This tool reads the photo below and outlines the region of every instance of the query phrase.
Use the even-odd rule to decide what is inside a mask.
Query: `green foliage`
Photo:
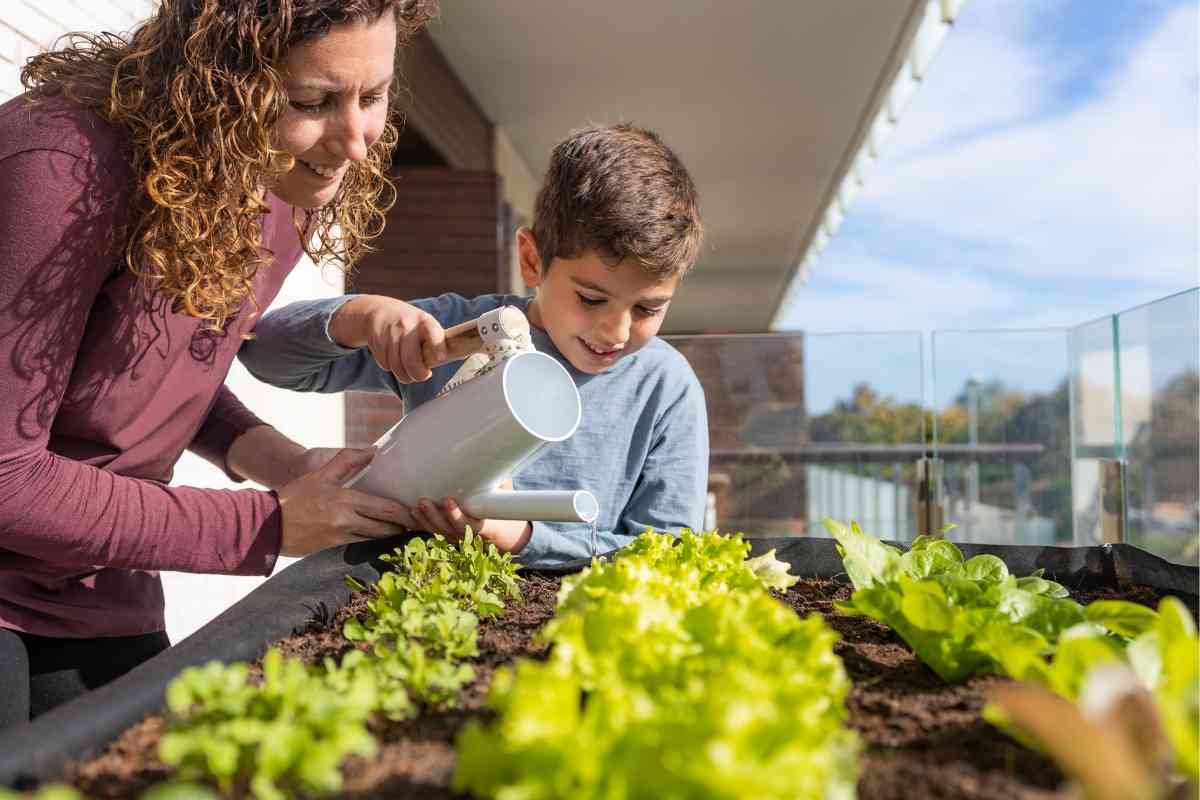
[[[1177,770],[1195,779],[1200,779],[1200,643],[1195,622],[1182,602],[1173,597],[1166,597],[1159,604],[1157,618],[1129,645],[1129,659],[1136,673],[1153,692],[1164,729],[1175,753]]]
[[[450,702],[474,672],[462,659],[475,655],[478,617],[496,615],[508,600],[521,597],[512,559],[468,532],[458,548],[439,536],[429,541],[416,538],[384,560],[400,571],[388,571],[371,590],[367,620],[346,623],[345,638],[370,645],[347,653],[338,664],[328,657],[320,668],[311,669],[270,649],[263,661],[261,686],[250,682],[250,665],[213,663],[186,670],[168,686],[167,701],[171,712],[170,729],[160,742],[160,756],[165,763],[178,765],[182,774],[211,779],[225,790],[246,785],[255,797],[273,800],[298,794],[315,795],[337,790],[341,783],[340,763],[350,754],[373,755],[378,747],[365,724],[375,711],[395,719],[413,716],[421,703]],[[184,785],[161,789],[164,798],[201,797],[204,789]],[[366,588],[348,577],[353,588]]]
[[[213,778],[225,790],[245,780],[254,796],[263,800],[283,799],[298,791],[313,794],[337,790],[341,783],[340,763],[350,754],[369,756],[376,752],[376,743],[364,724],[376,703],[376,685],[370,671],[359,671],[343,692],[329,686],[320,671],[307,669],[300,661],[287,660],[274,648],[263,658],[261,686],[249,683],[249,667],[241,662],[226,666],[218,662],[184,670],[168,687],[169,729],[160,742],[159,756],[165,763],[178,766],[182,775]]]
[[[1155,695],[1157,707],[1175,754],[1178,771],[1195,778],[1200,770],[1200,646],[1194,621],[1183,603],[1172,597],[1163,598],[1157,611],[1126,601],[1101,600],[1083,607],[1069,599],[1066,588],[1037,574],[1015,579],[995,556],[980,555],[964,562],[953,543],[920,536],[906,554],[863,533],[857,524],[846,525],[826,520],[856,591],[849,602],[838,604],[842,611],[867,615],[895,629],[920,658],[948,682],[976,672],[994,672],[1048,688],[1071,701],[1077,700],[1087,674],[1102,663],[1127,662]],[[984,716],[1021,740],[999,708],[989,705]]]
[[[849,526],[827,519],[826,526],[836,541],[855,591],[850,601],[838,604],[841,611],[866,615],[893,628],[925,663],[947,681],[955,681],[972,674],[992,672],[1049,686],[1071,698],[1076,694],[1084,667],[1107,660],[1120,659],[1126,642],[1150,625],[1155,612],[1125,601],[1106,601],[1087,610],[1069,598],[1066,588],[1038,574],[1014,577],[999,558],[984,554],[965,560],[953,542],[922,536],[905,553],[864,533],[855,522]]]
[[[219,800],[219,794],[206,785],[184,782],[167,782],[153,787],[141,795],[140,800]]]
[[[72,786],[61,784],[48,784],[39,788],[37,792],[32,795],[26,795],[0,786],[0,800],[85,800],[84,795]]]
[[[498,713],[493,725],[470,724],[459,737],[455,788],[486,796],[537,798],[571,797],[608,799],[678,797],[851,798],[856,780],[857,737],[843,726],[848,679],[832,648],[838,637],[817,614],[802,620],[764,591],[794,582],[770,555],[747,561],[748,545],[740,538],[683,531],[677,544],[671,536],[646,532],[609,562],[600,561],[562,583],[558,612],[542,635],[554,644],[548,662],[523,662],[497,673],[488,701]]]
[[[368,668],[375,673],[380,685],[380,710],[394,720],[411,716],[419,705],[452,703],[461,687],[474,678],[474,670],[462,661],[478,654],[476,638],[479,618],[494,616],[510,601],[521,599],[517,569],[509,556],[468,531],[458,548],[439,535],[430,540],[415,538],[382,559],[393,566],[371,589],[366,621],[349,620],[344,627],[345,638],[370,644],[370,654],[343,663],[338,671],[344,674]]]
[[[990,380],[974,387],[978,397],[977,433],[979,442],[1027,442],[1043,444],[1044,450],[1027,461],[1033,480],[1030,487],[1032,504],[1040,515],[1052,517],[1059,537],[1069,538],[1073,523],[1071,518],[1070,417],[1069,386],[1066,380],[1045,393],[1026,393]],[[829,412],[808,418],[808,431],[812,442],[893,443],[897,444],[932,443],[935,427],[939,444],[968,443],[970,423],[966,385],[952,403],[935,412],[924,410],[919,404],[902,402],[882,394],[866,382],[853,387],[848,396],[838,400]],[[979,464],[979,481],[983,502],[1004,505],[1011,501],[1013,473],[1009,464]],[[1186,415],[1168,417],[1173,421],[1165,429],[1182,431],[1188,423]],[[1174,479],[1179,482],[1187,470],[1176,467]]]

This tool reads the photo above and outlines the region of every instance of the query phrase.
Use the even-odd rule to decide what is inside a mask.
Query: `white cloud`
[[[818,296],[806,297],[802,291],[801,302],[788,316],[783,327],[813,331],[862,331],[919,330],[947,327],[970,327],[980,320],[1010,308],[1020,300],[1012,291],[966,269],[934,272],[896,261],[886,261],[867,256],[853,256],[822,261],[822,277],[835,284],[822,289]]]
[[[908,109],[886,144],[883,163],[876,166],[882,172],[926,152],[929,148],[1021,122],[1039,109],[1048,91],[1047,78],[1054,70],[1045,53],[1030,47],[1013,46],[1035,22],[1028,13],[1033,7],[1026,4],[1003,3],[992,5],[977,0],[968,4],[959,24],[950,34]]]
[[[1005,47],[988,33],[977,36],[986,44],[959,54],[989,59],[973,75],[948,82],[947,96],[917,96],[939,110],[900,120],[902,131],[922,124],[929,133],[901,151],[916,154],[878,165],[859,201],[863,209],[942,235],[1002,250],[1006,269],[1031,275],[1142,280],[1167,290],[1196,283],[1197,230],[1196,53],[1196,8],[1190,5],[1179,7],[1132,49],[1094,96],[1075,108],[1051,115],[1037,114],[1063,76],[1052,60],[1040,60],[1034,47],[1017,41]],[[952,116],[962,120],[957,130],[1019,119],[987,135],[956,141]],[[964,109],[950,106],[954,99],[973,96],[979,99]],[[999,97],[997,112],[978,112],[993,97]],[[953,69],[956,65],[938,60],[933,68]]]
[[[1078,324],[1200,283],[1198,92],[1196,62],[1197,3],[1177,5],[1143,30],[1130,33],[1099,62],[1094,45],[1048,47],[1035,38],[1039,25],[1072,24],[1082,5],[973,0],[872,171],[845,227],[819,259],[812,278],[781,316],[780,327],[815,330],[1055,327]]]

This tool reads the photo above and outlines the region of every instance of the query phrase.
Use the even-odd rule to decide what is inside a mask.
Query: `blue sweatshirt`
[[[594,375],[580,372],[558,351],[545,331],[531,328],[534,347],[558,360],[574,379],[582,401],[582,418],[576,433],[566,441],[548,446],[513,477],[514,489],[588,489],[596,496],[601,510],[594,533],[588,524],[532,522],[532,537],[516,559],[527,566],[550,566],[620,548],[648,528],[677,533],[683,527],[702,530],[708,475],[708,433],[703,389],[686,359],[670,345],[655,337],[634,354],[620,359],[607,371]],[[406,412],[435,397],[458,368],[460,361],[434,369],[431,379],[417,384],[402,384],[378,366],[368,349],[344,349],[330,338],[327,325],[335,312],[350,296],[295,303],[265,315],[255,329],[256,338],[243,345],[238,358],[255,377],[273,385],[300,391],[337,392],[351,390],[395,393],[403,399]],[[454,293],[412,302],[448,328],[505,304],[526,310],[531,298],[512,295],[485,295],[470,300]]]

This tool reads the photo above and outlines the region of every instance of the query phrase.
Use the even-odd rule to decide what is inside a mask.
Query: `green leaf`
[[[1087,605],[1084,610],[1086,619],[1102,626],[1113,633],[1129,638],[1138,636],[1154,627],[1158,619],[1158,615],[1154,610],[1132,602],[1117,600],[1098,600]]]
[[[1160,686],[1163,674],[1163,661],[1159,635],[1158,631],[1149,631],[1139,636],[1129,643],[1126,649],[1126,654],[1131,667],[1145,685],[1153,691]]]
[[[922,630],[934,632],[947,632],[953,629],[954,613],[940,592],[914,591],[905,594],[901,602],[902,613],[909,622]]]
[[[1051,652],[1050,643],[1037,632],[1029,628],[1002,621],[987,625],[976,637],[975,648],[990,657],[997,665],[1001,673],[1020,681],[1040,683],[1044,682],[1047,670],[1046,655]]]
[[[1197,638],[1197,630],[1196,623],[1185,605],[1177,597],[1167,596],[1160,601],[1158,611],[1161,621],[1159,629],[1165,645],[1173,642]]]
[[[1069,598],[1069,591],[1059,583],[1036,576],[1028,576],[1017,580],[1017,587],[1038,595],[1043,595],[1054,598]]]
[[[934,554],[939,565],[944,565],[948,569],[952,566],[960,566],[965,562],[962,554],[958,547],[952,542],[944,539],[939,539],[932,542],[927,546],[926,550]]]
[[[1185,606],[1176,597],[1165,597],[1159,604],[1159,622],[1157,630],[1162,667],[1161,678],[1155,693],[1158,709],[1163,721],[1163,725],[1174,752],[1177,770],[1193,779],[1200,779],[1200,640],[1197,636],[1195,622]]]
[[[209,787],[204,785],[186,782],[171,781],[154,786],[140,796],[140,800],[219,800],[219,794]]]
[[[972,557],[963,563],[963,576],[971,580],[978,581],[989,584],[997,584],[1006,579],[1009,575],[1008,569],[1004,562],[997,556],[989,554],[982,554]]]
[[[934,581],[942,588],[950,602],[955,605],[964,607],[976,604],[979,600],[983,592],[979,584],[956,573],[944,573],[933,576],[930,580]]]
[[[855,523],[850,527],[826,518],[823,523],[831,535],[837,542],[837,546],[843,557],[843,563],[852,582],[856,588],[864,588],[878,581],[886,582],[894,579],[900,570],[901,554],[899,550],[863,533]]]
[[[912,541],[910,545],[910,552],[918,552],[923,550],[936,539],[926,534],[921,534]]]
[[[961,553],[953,543],[942,540],[928,540],[922,547],[911,549],[901,557],[901,568],[910,577],[921,578],[958,572],[963,562]]]
[[[759,580],[765,588],[784,591],[799,581],[800,577],[789,574],[791,565],[775,558],[775,549],[773,548],[766,553],[759,557],[747,559],[745,564]]]
[[[1073,701],[1077,699],[1084,679],[1089,671],[1098,664],[1123,660],[1123,652],[1119,643],[1106,636],[1071,638],[1058,643],[1047,677],[1049,688]]]
[[[54,783],[45,785],[39,788],[37,792],[33,795],[33,800],[85,800],[85,795],[73,787],[65,784]],[[15,795],[17,798],[21,795]]]
[[[367,639],[367,632],[363,625],[356,619],[350,617],[343,626],[343,636],[350,641],[362,641]]]

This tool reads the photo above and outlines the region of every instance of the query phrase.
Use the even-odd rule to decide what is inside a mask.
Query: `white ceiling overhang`
[[[627,121],[657,131],[691,170],[699,189],[707,240],[700,260],[679,291],[665,331],[766,331],[789,287],[798,286],[850,203],[870,158],[898,116],[956,12],[960,0],[753,0],[737,3],[714,0],[527,0],[503,3],[456,1],[443,3],[441,19],[430,28],[435,42],[488,116],[503,131],[536,177],[543,172],[551,148],[571,131],[589,124]]]

